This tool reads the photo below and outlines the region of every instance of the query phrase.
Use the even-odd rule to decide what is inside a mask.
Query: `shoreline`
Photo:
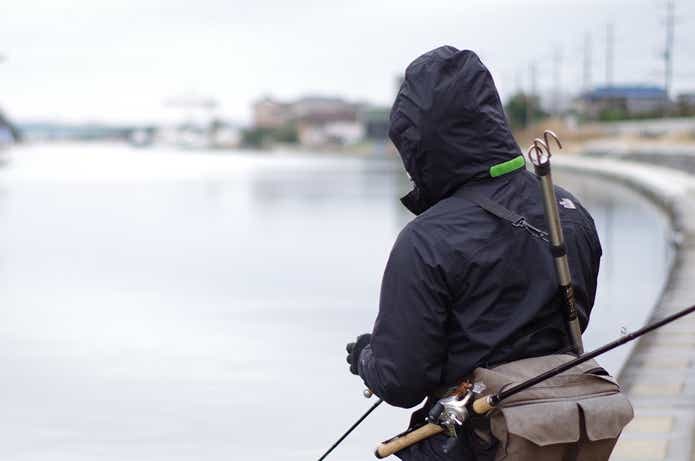
[[[695,318],[687,317],[639,340],[618,376],[635,409],[635,418],[625,430],[611,458],[616,461],[641,460],[695,461],[695,367]],[[673,257],[660,298],[652,309],[649,322],[691,305],[695,296],[690,294],[692,281],[695,281],[695,206],[695,176],[676,170],[642,162],[578,156],[566,157],[557,156],[556,165],[563,170],[584,174],[593,174],[628,186],[665,211],[669,217],[672,230]],[[665,152],[660,158],[669,155]]]

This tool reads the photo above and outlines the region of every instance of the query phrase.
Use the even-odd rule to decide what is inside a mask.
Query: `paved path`
[[[637,345],[620,376],[620,381],[626,390],[635,409],[635,418],[626,429],[611,459],[615,461],[695,461],[695,328],[695,315],[680,320],[642,338]],[[658,319],[695,303],[695,176],[654,166],[606,159],[570,159],[559,161],[565,167],[599,174],[624,183],[641,191],[668,210],[671,215],[677,246],[673,270],[660,302],[653,312],[653,319]]]

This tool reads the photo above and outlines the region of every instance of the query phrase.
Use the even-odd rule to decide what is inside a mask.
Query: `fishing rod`
[[[550,130],[546,130],[542,139],[536,137],[527,154],[540,180],[546,218],[548,224],[551,249],[563,299],[572,346],[578,357],[543,373],[497,393],[475,399],[484,387],[476,383],[467,391],[445,397],[437,402],[429,413],[426,424],[416,429],[410,429],[380,444],[375,451],[376,458],[383,458],[437,434],[447,432],[450,438],[449,442],[454,442],[458,432],[472,413],[480,415],[487,414],[504,400],[544,381],[640,337],[648,333],[695,311],[695,305],[678,312],[596,349],[588,353],[584,353],[580,327],[567,255],[550,165],[550,138],[554,139],[559,149],[563,148],[557,135]],[[346,431],[317,461],[322,461],[377,407],[384,401],[380,399]],[[368,399],[373,393],[367,389],[364,394]],[[455,445],[448,442],[447,447]]]
[[[549,230],[549,240],[551,252],[554,258],[556,271],[560,284],[568,330],[572,348],[576,354],[580,355],[584,352],[578,315],[575,302],[574,293],[555,191],[551,173],[550,162],[551,153],[550,144],[550,138],[554,139],[558,147],[562,150],[562,145],[557,135],[550,130],[546,130],[543,135],[544,139],[535,139],[527,154],[534,166],[535,171],[540,180],[545,214]],[[428,424],[414,431],[408,431],[385,442],[377,449],[376,456],[380,458],[399,451],[405,447],[443,431],[442,424]],[[455,430],[456,422],[467,417],[464,407],[468,406],[468,402],[462,407],[459,400],[452,400],[445,412],[449,417],[446,424],[451,435]],[[381,402],[379,401],[330,448],[327,453],[318,460],[321,461]],[[370,397],[372,392],[366,389],[365,396]],[[437,420],[440,415],[434,415],[430,420]]]
[[[378,399],[348,430],[317,460],[322,461],[344,440],[355,428],[361,424],[364,419],[382,403],[383,403],[383,399]],[[367,398],[371,397],[372,392],[368,390],[365,390],[363,395]]]
[[[496,408],[504,400],[538,384],[640,337],[680,318],[695,312],[695,304],[626,335],[607,344],[538,375],[494,394],[472,399],[475,394],[475,386],[481,387],[476,383],[470,391],[463,396],[449,396],[439,401],[437,411],[431,411],[428,417],[428,423],[415,430],[410,430],[380,444],[375,451],[376,458],[383,458],[402,450],[413,444],[437,434],[447,431],[451,434],[457,428],[461,428],[471,414],[484,415]],[[466,404],[472,400],[471,406]]]
[[[584,352],[578,315],[565,243],[551,171],[550,160],[551,156],[550,139],[554,139],[559,149],[562,149],[562,145],[557,135],[549,130],[544,130],[544,141],[536,137],[527,154],[533,164],[536,175],[540,178],[540,182],[546,219],[548,226],[551,252],[554,258],[556,272],[559,280],[568,326],[569,334],[574,352],[579,356]]]
[[[590,352],[584,354],[576,358],[532,378],[494,394],[477,399],[473,404],[473,410],[478,414],[484,414],[491,410],[504,400],[529,388],[572,368],[638,338],[643,335],[663,326],[695,311],[695,305],[693,305],[613,341]]]

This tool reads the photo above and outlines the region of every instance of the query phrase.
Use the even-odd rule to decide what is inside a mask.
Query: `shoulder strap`
[[[476,204],[489,213],[501,219],[510,222],[514,227],[523,228],[531,235],[544,241],[548,242],[548,233],[530,224],[524,217],[496,202],[476,191],[464,188],[455,194]]]

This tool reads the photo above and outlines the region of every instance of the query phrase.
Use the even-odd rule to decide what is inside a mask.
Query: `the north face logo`
[[[562,198],[558,203],[565,208],[570,209],[576,209],[576,207],[575,205],[570,199],[566,198]]]

